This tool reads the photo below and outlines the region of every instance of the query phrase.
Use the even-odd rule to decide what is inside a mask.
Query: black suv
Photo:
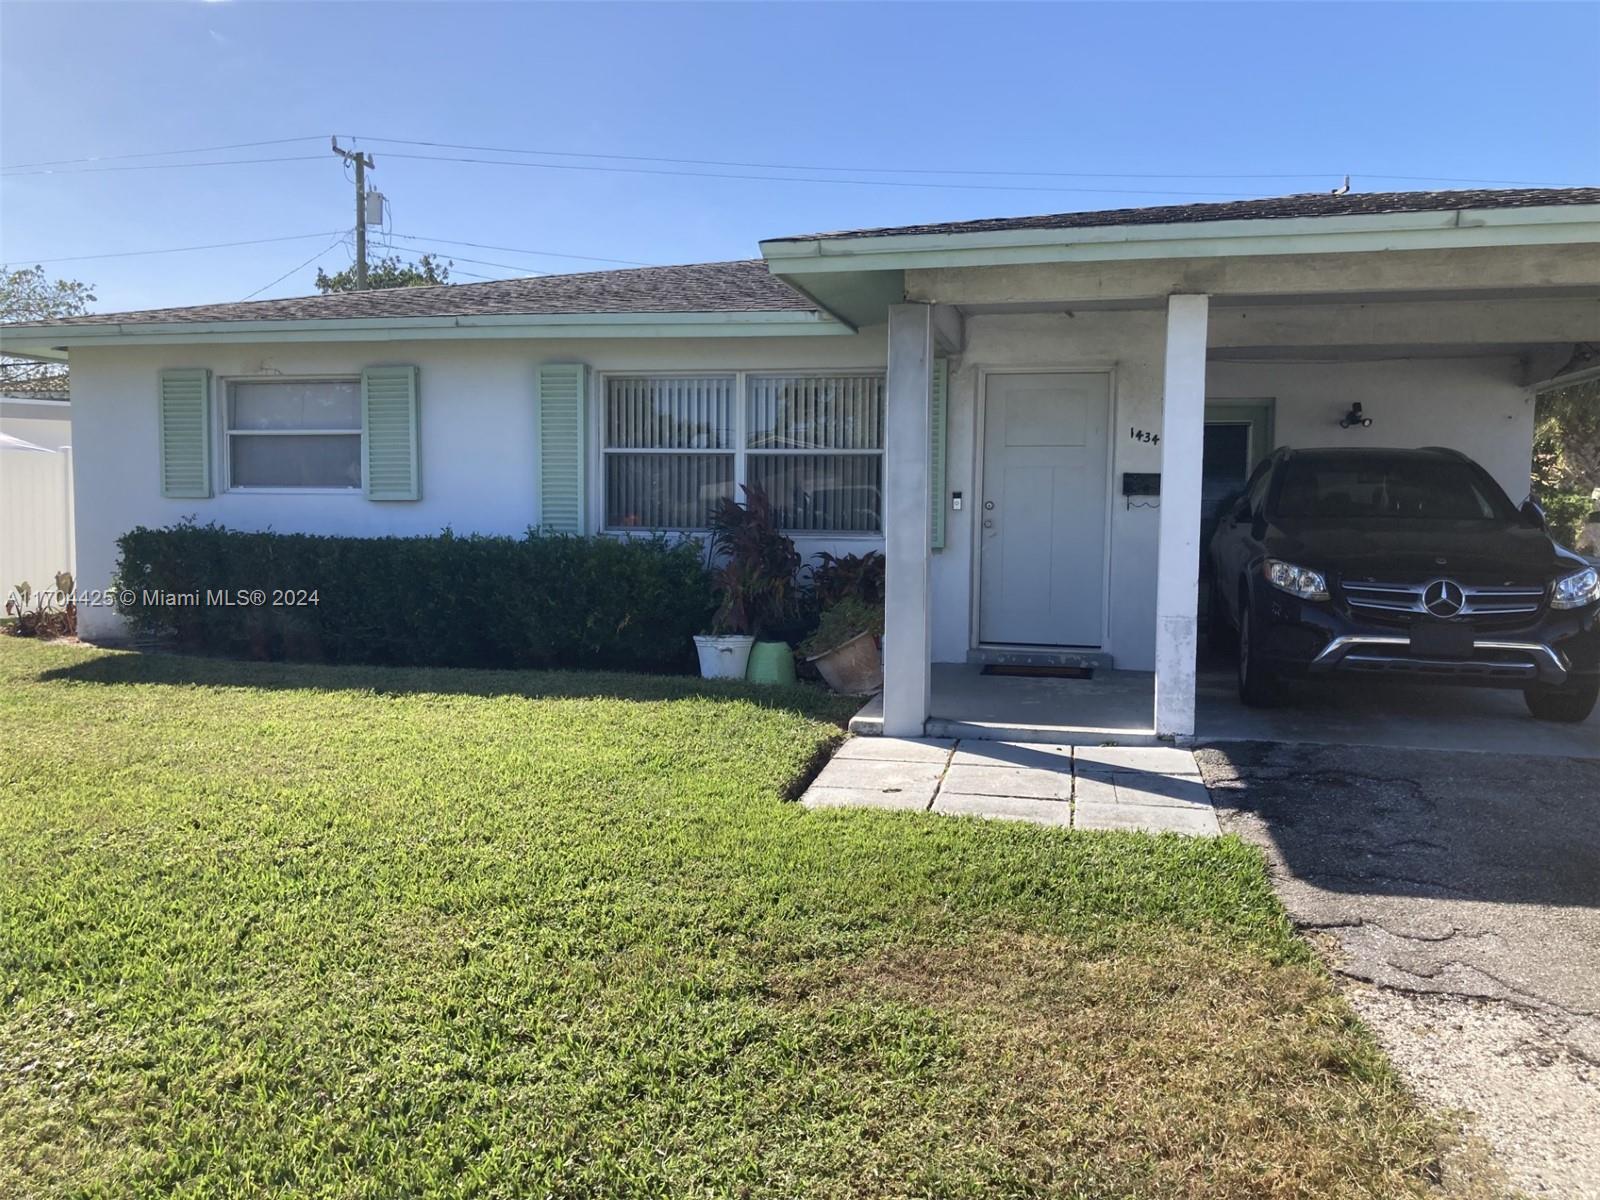
[[[1432,449],[1279,449],[1257,466],[1240,497],[1224,507],[1208,548],[1210,570],[1209,639],[1217,648],[1237,641],[1240,697],[1248,705],[1274,703],[1280,678],[1343,674],[1397,675],[1437,683],[1520,688],[1536,718],[1577,723],[1590,715],[1600,691],[1600,575],[1588,561],[1557,546],[1545,531],[1543,512],[1531,500],[1518,509],[1484,469],[1458,451]]]

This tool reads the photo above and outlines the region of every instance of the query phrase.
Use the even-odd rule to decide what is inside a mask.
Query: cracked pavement
[[[1240,742],[1214,745],[1196,752],[1223,829],[1263,847],[1277,889],[1294,922],[1324,948],[1351,1001],[1422,1096],[1438,1106],[1472,1112],[1471,1131],[1486,1139],[1514,1185],[1537,1195],[1600,1198],[1600,760],[1478,753]]]

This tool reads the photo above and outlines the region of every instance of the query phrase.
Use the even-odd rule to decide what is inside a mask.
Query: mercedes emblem
[[[1461,586],[1453,581],[1442,579],[1428,584],[1423,593],[1423,607],[1433,616],[1447,618],[1459,615],[1465,606],[1465,595]]]

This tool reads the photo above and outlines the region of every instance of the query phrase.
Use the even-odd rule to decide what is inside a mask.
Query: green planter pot
[[[794,684],[796,680],[793,652],[786,642],[757,641],[751,650],[746,675],[748,681],[761,684],[776,685]]]

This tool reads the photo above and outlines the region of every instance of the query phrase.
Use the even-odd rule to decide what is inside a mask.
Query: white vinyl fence
[[[0,444],[0,601],[9,596],[16,585],[25,581],[36,591],[53,587],[57,572],[76,570],[73,524],[73,466],[70,448],[54,451]]]

